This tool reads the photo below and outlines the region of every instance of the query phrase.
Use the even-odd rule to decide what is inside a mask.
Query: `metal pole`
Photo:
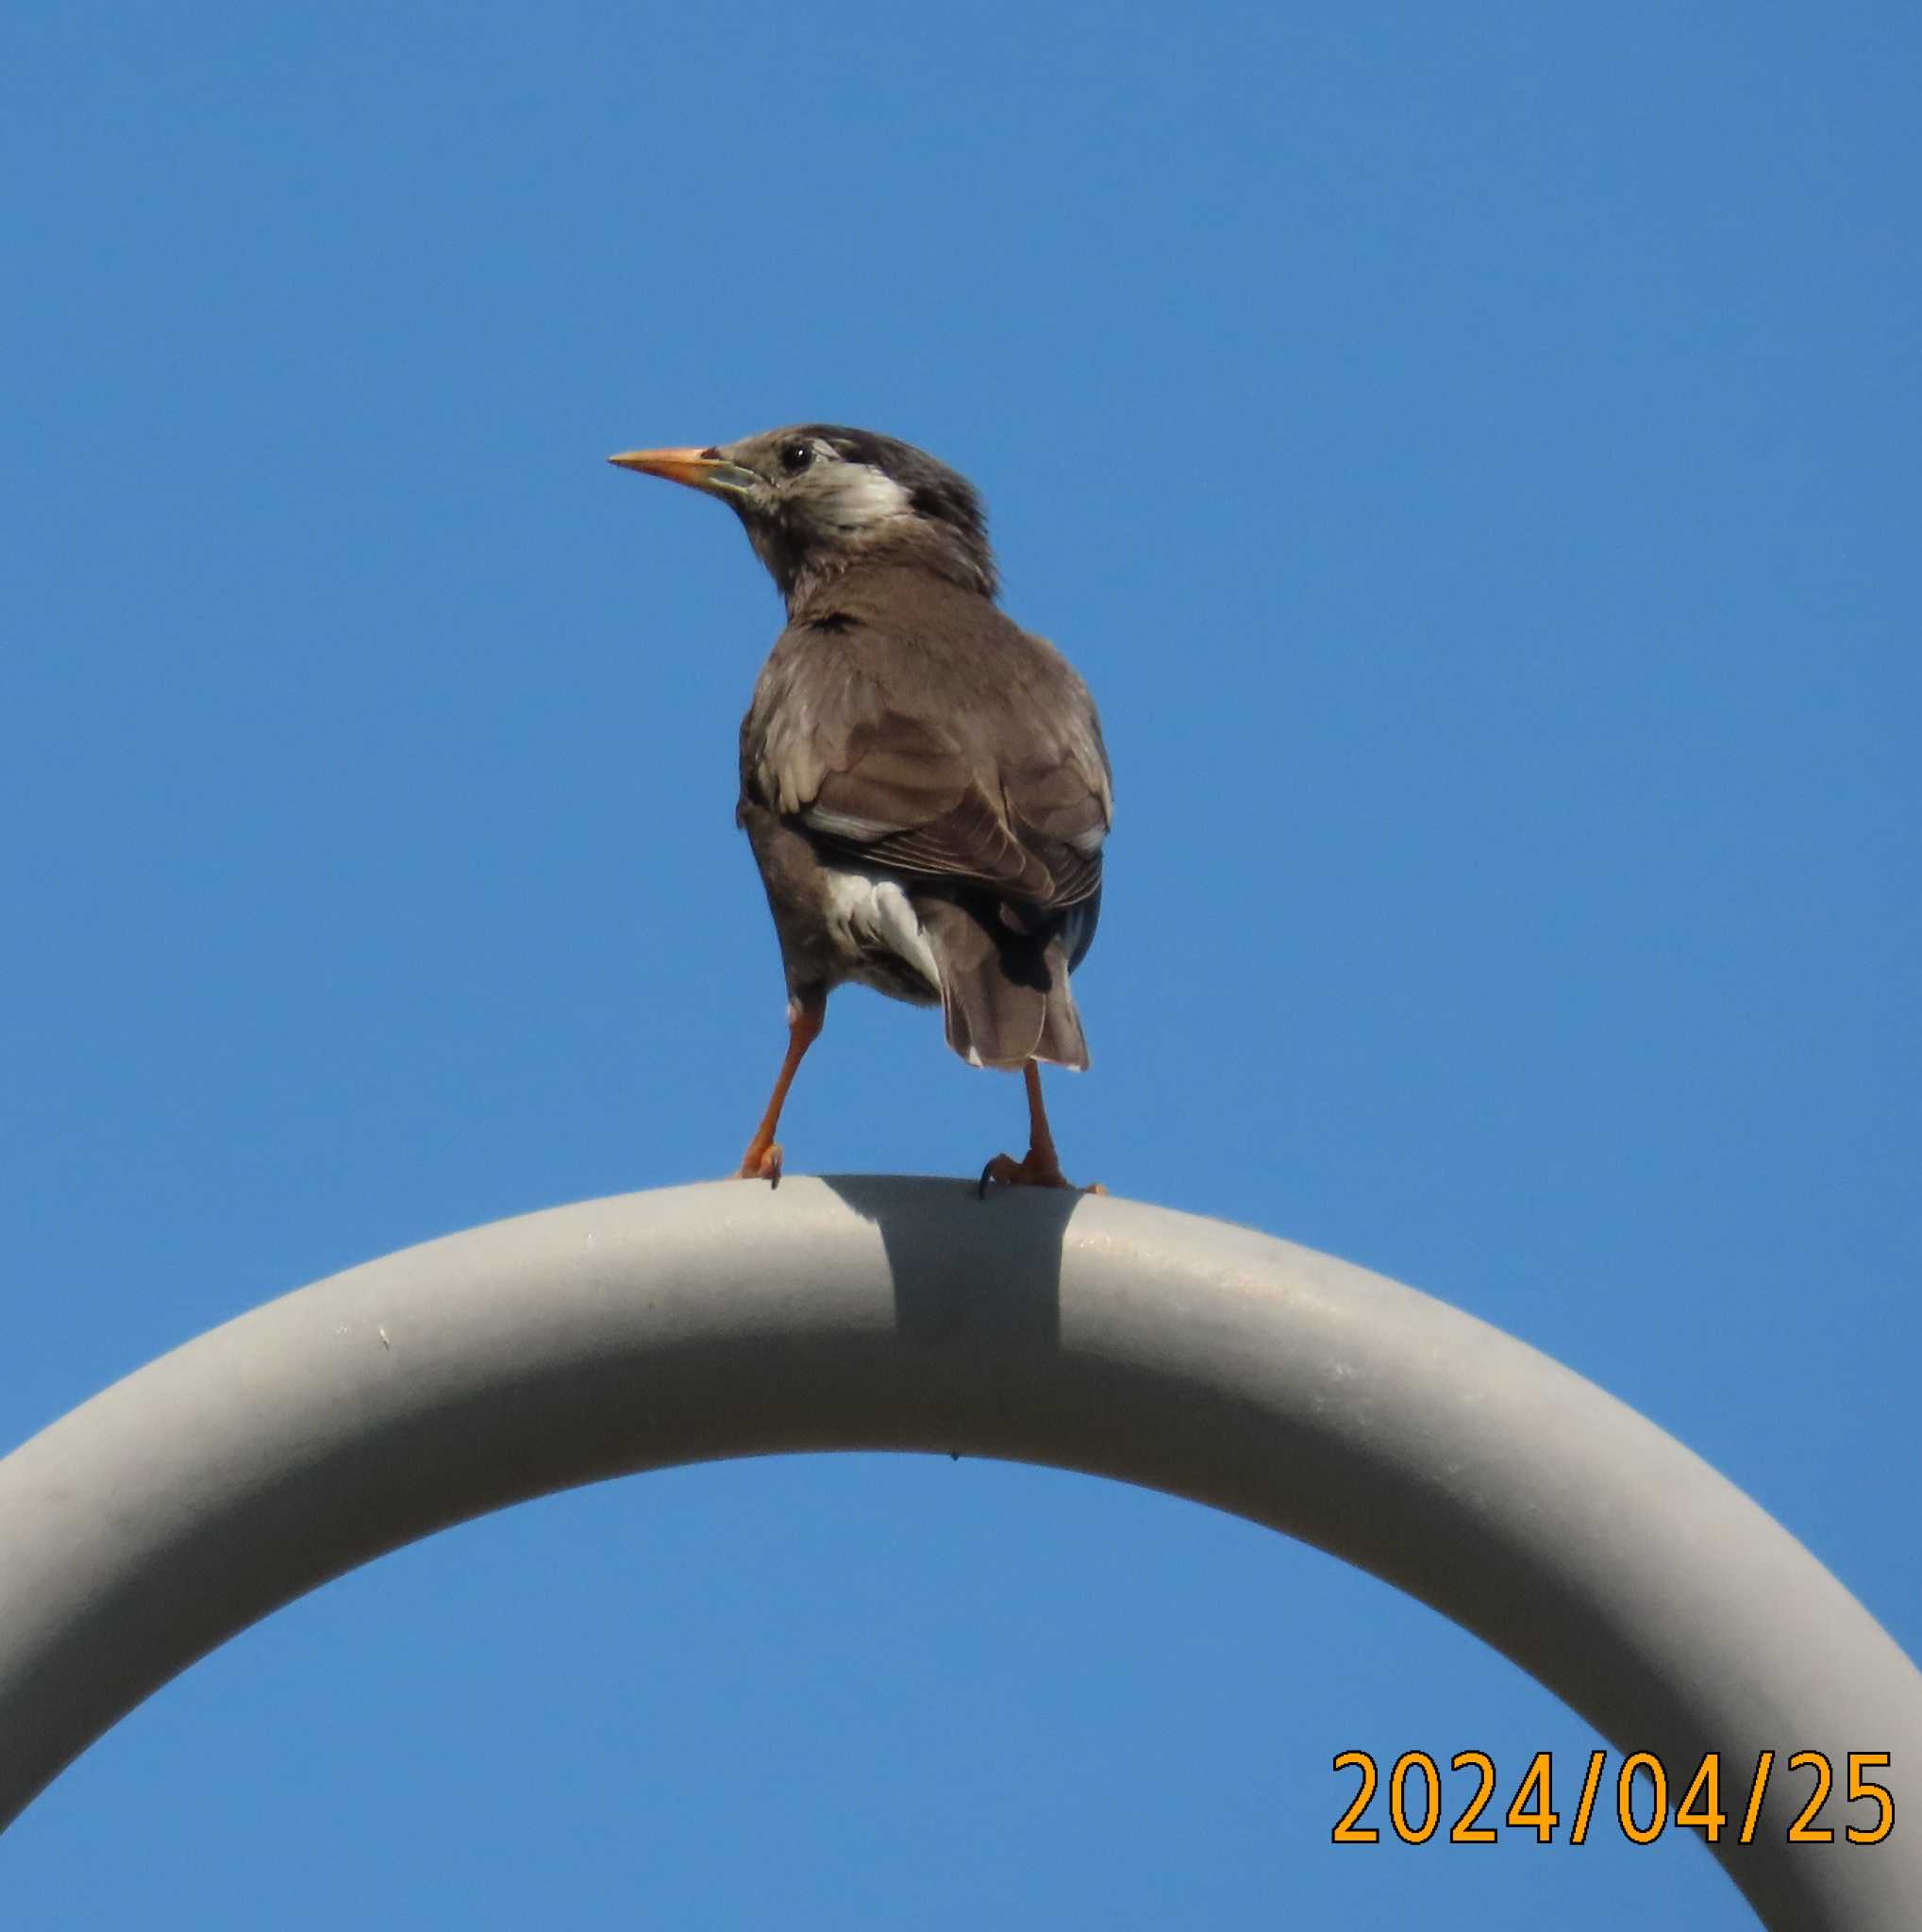
[[[1085,1470],[1183,1495],[1264,1523],[1367,1568],[1473,1630],[1565,1699],[1617,1745],[1692,1768],[1711,1750],[1746,1773],[1761,1750],[1826,1752],[1841,1783],[1850,1752],[1888,1752],[1897,1827],[1880,1845],[1847,1844],[1840,1827],[1873,1823],[1872,1807],[1830,1801],[1832,1847],[1784,1843],[1808,1779],[1775,1778],[1750,1846],[1730,1827],[1714,1850],[1767,1924],[1800,1931],[1910,1925],[1922,1893],[1922,1678],[1878,1624],[1797,1541],[1689,1451],[1610,1396],[1512,1338],[1401,1285],[1254,1232],[1123,1201],[1021,1192],[981,1203],[965,1183],[885,1177],[791,1178],[777,1191],[730,1181],[582,1204],[450,1237],[326,1279],[209,1332],[95,1397],[0,1462],[0,1822],[8,1819],[101,1732],[199,1655],[326,1578],[450,1524],[572,1484],[699,1459],[826,1448],[950,1451]]]

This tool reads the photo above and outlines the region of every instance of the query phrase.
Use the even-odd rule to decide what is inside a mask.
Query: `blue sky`
[[[778,607],[725,511],[603,466],[605,453],[825,417],[921,441],[987,492],[1013,612],[1071,653],[1101,700],[1120,792],[1102,934],[1078,981],[1095,1067],[1053,1088],[1066,1163],[1123,1192],[1250,1223],[1406,1279],[1529,1339],[1674,1430],[1804,1538],[1914,1655],[1918,1649],[1916,786],[1920,27],[1893,7],[675,8],[579,5],[245,9],[24,2],[0,18],[0,206],[10,245],[0,625],[0,1194],[8,1224],[0,1447],[172,1345],[279,1291],[399,1245],[557,1202],[718,1174],[739,1157],[782,1045],[778,964],[733,807],[734,730]],[[170,1686],[61,1778],[0,1848],[8,1926],[282,1924],[1195,1923],[1743,1926],[1748,1912],[1697,1843],[1333,1849],[1339,1750],[1586,1754],[1589,1730],[1498,1657],[1384,1585],[1234,1519],[1056,1472],[910,1459],[810,1458],[678,1471],[551,1499],[406,1550],[278,1614]],[[793,1169],[966,1173],[1020,1134],[1018,1088],[954,1061],[927,1013],[843,994],[785,1124]]]

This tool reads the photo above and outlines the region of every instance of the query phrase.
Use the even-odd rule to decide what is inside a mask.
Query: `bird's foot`
[[[1106,1190],[1099,1182],[1079,1187],[1066,1178],[1052,1152],[1040,1153],[1031,1148],[1023,1160],[1017,1161],[1003,1152],[992,1158],[983,1169],[978,1188],[978,1198],[986,1199],[991,1185],[1039,1187],[1105,1195]]]
[[[763,1180],[777,1188],[782,1174],[783,1151],[778,1141],[764,1144],[751,1143],[734,1177],[746,1180]]]

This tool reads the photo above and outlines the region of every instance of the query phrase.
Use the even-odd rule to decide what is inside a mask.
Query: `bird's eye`
[[[813,459],[814,452],[812,445],[807,441],[796,441],[786,445],[780,453],[780,461],[785,471],[790,475],[797,475],[808,467]]]

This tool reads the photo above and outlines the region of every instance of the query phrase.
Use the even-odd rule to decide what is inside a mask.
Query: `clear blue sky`
[[[1121,797],[1102,935],[1079,981],[1095,1068],[1055,1088],[1068,1167],[1124,1192],[1249,1222],[1402,1277],[1528,1338],[1671,1427],[1805,1539],[1910,1648],[1920,1650],[1916,817],[1920,26],[1894,6],[812,8],[501,5],[257,9],[16,0],[0,16],[7,564],[0,574],[0,1198],[7,1232],[0,1446],[164,1349],[281,1291],[415,1240],[561,1201],[718,1174],[740,1155],[782,1043],[777,959],[733,808],[734,728],[778,608],[724,510],[603,466],[605,452],[827,417],[919,441],[986,491],[1015,614],[1068,649],[1101,699]],[[577,1924],[1743,1926],[1747,1911],[1698,1843],[1331,1849],[1340,1749],[1585,1753],[1588,1729],[1494,1654],[1380,1583],[1237,1520],[1078,1477],[961,1462],[836,1457],[693,1469],[575,1493],[433,1539],[318,1592],[192,1669],[66,1774],[0,1848],[8,1928]],[[844,994],[786,1123],[794,1169],[961,1172],[1019,1139],[1018,1089],[953,1060],[928,1014]]]

